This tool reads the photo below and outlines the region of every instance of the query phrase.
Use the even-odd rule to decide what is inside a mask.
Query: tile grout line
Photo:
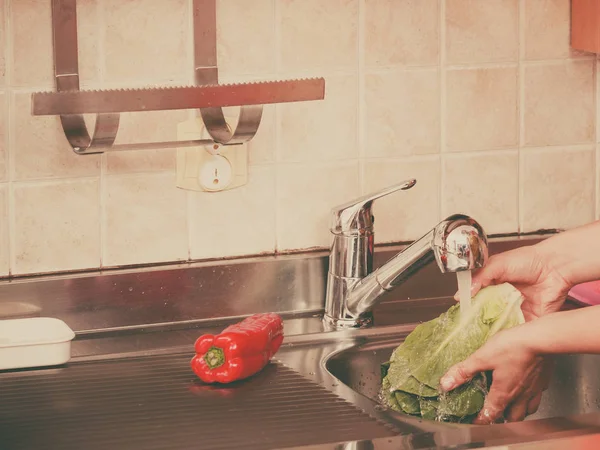
[[[106,28],[105,11],[104,4],[98,2],[96,5],[96,13],[98,24],[99,31],[98,40],[98,45],[97,62],[99,73],[99,80],[101,85],[103,85],[105,81],[106,75],[106,56],[105,48],[106,32]]]
[[[357,95],[357,134],[356,139],[357,139],[359,162],[358,166],[359,170],[359,190],[362,194],[366,194],[366,189],[365,172],[366,168],[365,164],[366,148],[366,113],[365,90],[365,44],[366,14],[365,9],[366,7],[365,0],[358,0],[358,17],[357,50],[358,54],[357,63],[358,84]]]
[[[402,64],[374,66],[366,66],[366,70],[370,73],[377,74],[382,74],[401,71],[413,72],[432,70],[438,67],[439,63],[421,65],[413,64]],[[500,61],[458,64],[456,63],[445,65],[446,69],[453,70],[467,70],[490,69],[495,69],[517,67],[519,63],[514,60],[507,60],[505,61]],[[523,65],[530,66],[536,66],[559,65],[568,62],[577,62],[592,61],[592,58],[584,58],[566,59],[562,58],[541,60],[531,60],[523,61]],[[345,71],[338,74],[341,75],[348,75]]]
[[[10,20],[12,13],[12,0],[6,0],[4,4],[3,18],[3,22],[6,26],[6,28],[4,43],[5,67],[5,84],[4,88],[7,89],[12,88],[14,83],[13,78],[13,67],[14,63],[13,46],[13,29],[12,21]]]
[[[517,103],[518,125],[518,143],[517,166],[517,232],[524,230],[524,212],[523,208],[524,202],[523,162],[524,154],[522,150],[525,145],[525,68],[523,61],[525,54],[525,29],[524,25],[525,9],[524,2],[519,2],[518,15],[518,64],[517,79],[518,99]]]
[[[4,108],[7,114],[6,120],[7,126],[5,139],[4,139],[7,150],[5,154],[7,166],[7,202],[6,207],[7,219],[8,259],[8,274],[15,272],[16,258],[16,225],[15,198],[13,181],[14,177],[14,157],[13,152],[15,147],[13,144],[15,133],[11,131],[15,128],[13,113],[12,115],[13,106],[14,101],[13,94],[5,91]]]
[[[186,215],[187,247],[187,260],[191,262],[195,239],[194,231],[195,229],[194,210],[194,192],[186,189],[185,191]],[[187,51],[188,65],[186,66],[190,73],[190,84],[194,84],[195,80],[195,73],[194,50],[195,46],[194,39],[194,0],[188,0],[188,18],[187,22],[188,30],[188,36],[186,49]],[[189,110],[187,114],[187,120],[194,120],[198,110]],[[180,189],[176,186],[177,180],[177,161],[176,159],[175,178],[175,189]],[[177,160],[177,153],[184,150],[175,149],[175,157]]]
[[[188,32],[186,50],[188,63],[186,67],[189,70],[192,82],[195,78],[195,70],[194,51],[195,47],[194,38],[194,0],[188,0],[187,5],[187,14],[188,18],[187,22]],[[218,28],[218,22],[217,25]]]
[[[11,19],[13,5],[11,0],[7,0],[4,5],[3,15],[2,19],[5,26],[4,52],[5,56],[5,66],[4,109],[7,116],[5,122],[6,126],[4,144],[6,147],[5,158],[7,182],[7,229],[8,247],[7,251],[8,255],[8,271],[9,275],[15,272],[16,260],[16,222],[15,197],[13,181],[15,177],[15,147],[14,142],[16,125],[13,112],[15,109],[15,95],[10,88],[13,84],[13,70],[14,66],[13,47],[13,26]]]
[[[441,0],[440,4],[439,21],[439,54],[440,88],[440,136],[439,163],[440,167],[438,209],[438,219],[442,220],[444,213],[444,187],[446,180],[446,176],[445,157],[447,140],[446,117],[446,89],[447,91],[446,64],[446,0]]]
[[[274,154],[275,162],[275,169],[274,192],[275,201],[274,228],[273,252],[277,254],[279,250],[279,242],[280,238],[279,234],[280,212],[278,205],[280,186],[280,165],[282,161],[281,148],[281,120],[282,118],[280,105],[274,104],[274,114],[275,126],[273,131],[274,135],[275,150]],[[275,54],[275,72],[279,75],[282,69],[282,56],[280,16],[281,12],[278,0],[272,0],[273,10],[273,30],[275,42],[274,48]]]
[[[107,153],[102,153],[100,157],[99,196],[99,236],[100,244],[99,267],[102,268],[107,256],[107,210],[106,206],[107,202],[107,181],[108,159],[109,157]],[[105,9],[104,4],[98,2],[96,5],[96,14],[99,32],[98,41],[97,63],[99,72],[99,77],[100,85],[104,83],[106,76],[106,65],[105,48],[106,32]]]
[[[186,224],[187,236],[187,260],[191,261],[193,258],[196,239],[196,218],[194,205],[198,193],[191,190],[185,189]],[[190,84],[194,85],[196,80],[194,54],[195,49],[194,34],[194,0],[188,0],[188,21],[189,37],[187,47],[187,55],[189,62],[188,67],[190,74],[189,78]],[[195,120],[200,118],[200,114],[198,109],[192,109],[187,112],[187,120]],[[176,186],[177,181],[177,161],[175,161],[175,189],[181,189]],[[176,149],[175,157],[177,160],[177,153],[184,150]]]

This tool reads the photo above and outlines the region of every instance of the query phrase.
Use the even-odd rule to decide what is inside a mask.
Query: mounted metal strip
[[[194,38],[195,71],[196,85],[211,85],[219,83],[218,75],[217,60],[216,0],[194,0]],[[200,108],[200,113],[208,134],[217,142],[223,144],[236,144],[246,142],[253,138],[257,131],[261,122],[263,106],[261,104],[253,106],[241,106],[237,125],[233,132],[227,122],[221,107]]]
[[[43,115],[70,114],[132,112],[204,108],[293,102],[324,99],[324,78],[309,79],[202,86],[131,89],[121,90],[52,92],[33,94],[33,115]]]
[[[77,39],[77,23],[76,0],[52,0],[52,9],[53,44],[55,67],[55,84],[58,92],[79,92],[78,44]],[[66,114],[62,113],[60,118],[64,133],[74,151],[81,154],[102,152],[102,149],[113,145],[119,127],[119,114],[97,114],[94,135],[90,138],[83,116],[79,114]]]
[[[260,123],[263,104],[320,100],[324,98],[325,84],[323,78],[224,85],[218,85],[216,30],[216,0],[194,0],[193,7],[194,22],[195,72],[197,86],[124,90],[80,91],[78,53],[76,0],[52,0],[52,18],[56,92],[40,92],[32,94],[32,115],[59,115],[64,132],[74,151],[79,154],[101,153],[107,150],[127,150],[167,148],[218,143],[227,145],[240,144],[249,140],[255,135]],[[120,112],[199,109],[206,128],[212,140],[194,140],[179,142],[139,143],[113,146],[119,127]],[[225,119],[222,108],[227,106],[241,106],[238,122],[233,132]],[[96,124],[93,137],[89,133],[82,114],[96,114]]]

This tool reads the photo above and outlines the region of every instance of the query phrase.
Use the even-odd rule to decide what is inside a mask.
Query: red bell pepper
[[[236,324],[231,325],[223,330],[219,335],[202,335],[195,342],[195,355],[191,361],[192,370],[203,381],[207,383],[227,383],[247,378],[257,373],[265,367],[271,358],[279,349],[283,340],[283,322],[279,315],[272,313],[264,313],[251,316]]]

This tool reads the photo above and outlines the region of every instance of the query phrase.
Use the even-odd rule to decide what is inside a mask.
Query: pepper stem
[[[211,347],[204,356],[205,361],[210,369],[214,369],[224,364],[225,362],[225,357],[224,353],[222,349],[217,347]]]

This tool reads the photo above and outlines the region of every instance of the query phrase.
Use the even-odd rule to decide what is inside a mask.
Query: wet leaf
[[[487,390],[487,380],[484,373],[451,392],[439,395],[439,380],[451,366],[465,359],[484,344],[497,331],[523,323],[524,319],[520,307],[523,297],[511,284],[505,284],[483,288],[474,298],[468,315],[461,317],[460,304],[454,305],[441,315],[433,320],[418,325],[394,351],[384,372],[382,368],[383,385],[387,396],[391,398],[398,409],[409,414],[417,414],[417,402],[421,416],[426,419],[454,422],[470,421],[482,408]]]
[[[400,391],[395,391],[394,393],[396,401],[400,409],[407,414],[416,415],[420,415],[420,404],[419,397],[411,394]]]

